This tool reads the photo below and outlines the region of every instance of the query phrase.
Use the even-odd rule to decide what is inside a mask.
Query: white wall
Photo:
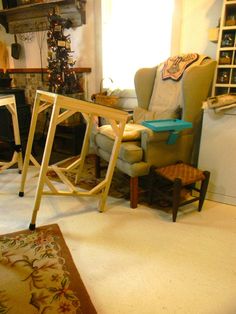
[[[213,58],[216,58],[216,54],[217,44],[213,43],[208,40],[208,32],[209,28],[213,28],[217,26],[221,15],[221,11],[223,3],[223,0],[182,0],[182,9],[183,7],[182,16],[181,34],[180,47],[180,52],[184,53],[191,52],[195,52],[200,54],[204,54],[208,55]]]

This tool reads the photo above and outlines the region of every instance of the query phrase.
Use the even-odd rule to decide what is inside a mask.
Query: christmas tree
[[[50,13],[48,17],[49,23],[49,29],[47,34],[48,54],[48,71],[49,87],[49,91],[56,93],[63,94],[70,94],[75,93],[78,89],[78,84],[75,72],[73,69],[75,62],[72,57],[71,44],[70,35],[64,35],[64,31],[72,26],[72,24],[70,20],[61,17],[58,13],[58,9],[56,8]]]

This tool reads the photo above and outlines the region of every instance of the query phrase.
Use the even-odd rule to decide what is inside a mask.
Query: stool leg
[[[201,184],[200,192],[199,201],[198,211],[201,211],[205,198],[205,197],[207,190],[210,176],[210,172],[209,171],[205,171],[203,172],[205,176],[205,180],[202,181]]]
[[[177,178],[174,180],[173,189],[173,197],[172,212],[173,222],[177,221],[176,220],[177,215],[180,201],[180,195],[181,191],[182,183],[181,179]]]

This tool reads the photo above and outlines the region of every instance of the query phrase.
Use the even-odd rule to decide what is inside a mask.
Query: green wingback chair
[[[161,73],[164,64],[151,68],[143,68],[138,70],[134,79],[138,105],[134,110],[133,117],[133,123],[128,123],[126,129],[117,161],[116,166],[119,170],[130,176],[130,208],[136,208],[138,203],[138,178],[142,176],[148,175],[151,166],[163,166],[174,163],[180,160],[193,165],[197,165],[198,152],[201,128],[202,109],[202,102],[209,96],[213,79],[216,62],[210,58],[205,56],[199,56],[198,60],[187,67],[179,80],[175,81],[168,79],[162,80]],[[186,121],[192,122],[193,128],[183,130],[177,140],[174,144],[167,144],[167,140],[169,136],[169,132],[153,132],[152,130],[141,125],[142,120],[165,119],[168,118],[180,118]],[[109,161],[112,147],[114,142],[108,125],[103,125],[95,131],[92,137],[92,143],[97,157],[96,164],[97,174],[101,173],[99,170],[100,158]]]

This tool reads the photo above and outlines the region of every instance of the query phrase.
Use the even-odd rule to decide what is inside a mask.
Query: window
[[[103,67],[103,78],[110,78],[114,81],[114,85],[118,88],[133,88],[134,73],[141,67],[151,67],[156,65],[170,56],[171,48],[172,19],[174,7],[174,0],[167,0],[163,1],[157,0],[102,0],[102,39],[103,53],[102,57]]]

